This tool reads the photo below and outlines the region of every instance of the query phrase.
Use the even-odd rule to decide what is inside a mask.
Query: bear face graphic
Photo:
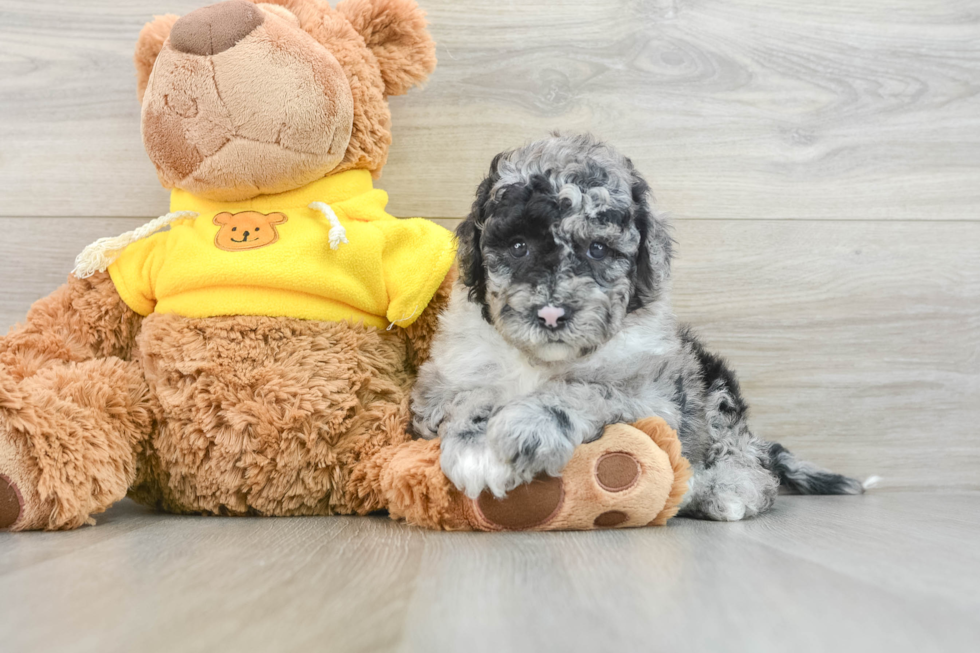
[[[213,223],[221,227],[215,237],[215,246],[226,251],[239,251],[255,249],[273,244],[278,241],[279,235],[275,225],[286,223],[287,219],[285,214],[277,212],[266,214],[254,211],[246,211],[237,213],[223,212],[214,216]]]

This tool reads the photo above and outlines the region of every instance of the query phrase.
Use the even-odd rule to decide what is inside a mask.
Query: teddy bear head
[[[227,0],[181,16],[160,16],[142,29],[135,53],[144,145],[164,186],[219,201],[233,201],[295,189],[322,177],[351,169],[366,169],[377,178],[385,162],[391,140],[388,96],[401,94],[425,79],[435,66],[434,43],[428,33],[423,12],[413,0],[342,0],[334,9],[324,0],[279,0],[257,3],[247,0]]]

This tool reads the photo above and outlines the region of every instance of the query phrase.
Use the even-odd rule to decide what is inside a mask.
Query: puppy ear
[[[229,212],[222,212],[215,215],[212,221],[214,225],[223,226],[229,224],[234,215]]]
[[[470,300],[483,305],[483,317],[488,320],[489,312],[486,300],[486,275],[481,248],[481,236],[483,228],[491,213],[490,198],[492,187],[500,177],[496,167],[502,155],[498,153],[492,161],[489,175],[480,183],[470,214],[456,229],[457,248],[457,259],[460,281],[468,287]]]
[[[170,33],[172,26],[179,19],[177,15],[168,14],[161,16],[156,16],[154,20],[144,25],[138,37],[134,55],[134,60],[137,76],[137,92],[138,100],[142,103],[148,80],[154,64],[162,48]]]
[[[631,161],[627,160],[632,176],[631,192],[632,196],[632,215],[634,223],[640,234],[640,242],[632,274],[633,288],[627,310],[631,312],[643,307],[659,298],[664,283],[670,276],[670,267],[673,241],[665,221],[654,213],[650,203],[650,189],[647,183],[634,169]]]
[[[425,14],[414,0],[344,0],[336,5],[336,10],[346,17],[364,40],[379,62],[387,96],[405,94],[411,87],[423,82],[436,66],[435,43],[426,28]]]

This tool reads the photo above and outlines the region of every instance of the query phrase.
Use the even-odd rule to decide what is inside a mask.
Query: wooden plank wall
[[[756,430],[819,462],[853,474],[882,474],[885,487],[980,488],[980,157],[980,0],[831,0],[809,3],[792,0],[424,0],[439,47],[440,66],[425,88],[392,100],[395,142],[381,185],[391,193],[394,214],[453,219],[465,215],[475,187],[494,153],[556,129],[594,131],[628,153],[653,184],[660,207],[674,216],[678,250],[674,288],[678,311],[737,366],[753,409]],[[140,27],[152,14],[185,13],[201,4],[192,0],[90,0],[0,0],[0,327],[19,321],[30,303],[62,282],[76,253],[92,239],[126,230],[165,211],[167,200],[141,147],[130,53]]]

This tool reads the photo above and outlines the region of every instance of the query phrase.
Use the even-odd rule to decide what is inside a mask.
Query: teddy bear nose
[[[230,48],[264,22],[264,14],[256,5],[246,0],[229,0],[195,10],[177,20],[171,30],[169,38],[172,46],[180,52],[204,56],[217,54]]]

